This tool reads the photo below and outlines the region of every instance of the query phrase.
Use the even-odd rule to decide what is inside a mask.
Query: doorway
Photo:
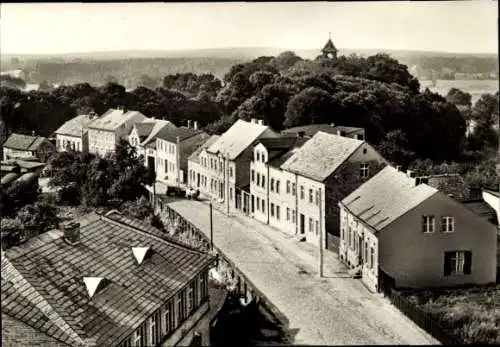
[[[148,156],[148,168],[152,170],[156,171],[155,162],[155,158],[152,156]]]
[[[300,234],[304,234],[305,232],[305,218],[304,214],[301,213],[300,216],[300,226],[299,231],[300,229]]]

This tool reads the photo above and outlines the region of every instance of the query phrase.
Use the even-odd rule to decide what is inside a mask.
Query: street
[[[318,252],[315,246],[294,240],[292,236],[251,219],[240,216],[226,216],[214,208],[213,213],[213,227],[214,245],[224,253],[281,312],[289,321],[288,331],[293,335],[295,344],[337,344],[341,345],[354,344],[439,344],[439,342],[429,335],[391,305],[388,299],[379,294],[370,293],[359,280],[351,278],[335,254],[329,251],[324,251],[324,278],[318,277]],[[178,200],[168,205],[195,225],[209,237],[210,233],[209,208],[207,203],[189,200]]]

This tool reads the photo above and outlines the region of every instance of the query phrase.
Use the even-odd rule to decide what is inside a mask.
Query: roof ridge
[[[50,321],[65,333],[70,338],[72,343],[76,343],[81,346],[85,346],[85,342],[83,340],[66,321],[52,306],[47,300],[24,276],[9,260],[7,257],[2,257],[2,276],[13,285],[14,289],[19,292],[23,292],[23,285],[31,289],[35,292],[38,299],[36,303],[35,300],[30,300],[26,297],[24,298],[29,300],[30,304],[34,306],[45,315],[49,318]]]
[[[145,234],[161,241],[170,245],[182,248],[189,251],[204,255],[211,256],[209,253],[203,252],[194,248],[192,248],[177,241],[169,239],[164,239],[138,227],[133,226],[120,221],[114,219],[109,216],[102,214],[104,215],[100,215],[101,220],[109,222],[113,224],[118,224],[122,226],[126,227],[136,232],[141,232],[139,233]]]

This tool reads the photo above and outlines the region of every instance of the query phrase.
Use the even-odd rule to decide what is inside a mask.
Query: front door
[[[305,218],[304,214],[301,213],[300,216],[300,234],[304,234],[305,232]]]

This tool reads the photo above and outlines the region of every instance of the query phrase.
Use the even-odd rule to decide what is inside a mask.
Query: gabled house
[[[295,233],[296,217],[295,210],[287,206],[285,181],[283,179],[283,173],[280,167],[284,162],[294,154],[297,149],[307,141],[307,139],[291,135],[293,136],[283,136],[276,138],[269,138],[261,139],[254,148],[254,154],[253,159],[250,165],[250,176],[251,216],[257,220],[293,234]]]
[[[172,123],[170,121],[152,118],[147,118],[140,122],[134,124],[128,136],[128,140],[131,145],[136,148],[137,155],[143,155],[145,160],[144,164],[149,167],[157,168],[155,166],[156,150],[156,137],[161,130],[166,127],[173,128],[177,127]]]
[[[218,135],[212,135],[195,150],[188,158],[188,169],[189,175],[188,180],[190,187],[195,188],[206,190],[207,186],[207,178],[204,174],[202,163],[200,159],[200,155],[202,151],[208,148],[221,137]]]
[[[339,213],[338,202],[344,198],[375,174],[386,165],[386,160],[367,142],[346,137],[326,133],[319,131],[280,166],[282,174],[280,180],[285,187],[280,193],[284,199],[281,208],[287,212],[289,208],[293,217],[295,213],[295,233],[309,242],[318,244],[320,232],[324,235],[323,240],[323,246],[331,250],[336,249],[339,235]]]
[[[117,109],[110,109],[102,115],[88,124],[89,152],[102,156],[115,151],[117,143],[121,140],[127,140],[132,126],[136,123],[142,122],[146,117],[141,113],[137,111],[126,111],[122,108]]]
[[[365,140],[365,130],[361,128],[345,126],[336,126],[332,123],[333,124],[314,124],[302,126],[295,127],[286,129],[281,132],[284,135],[295,135],[301,137],[309,138],[313,137],[316,133],[320,131],[325,133],[347,137],[360,140]]]
[[[168,185],[177,186],[187,184],[188,168],[188,157],[204,142],[209,138],[208,134],[200,130],[186,127],[165,127],[156,134],[156,166],[157,180]]]
[[[497,219],[500,223],[500,192],[486,189],[482,189],[482,197],[485,202],[495,210],[497,217]]]
[[[28,160],[32,160],[43,159],[49,153],[55,151],[55,147],[47,138],[39,136],[32,136],[14,133],[12,133],[2,145],[3,151],[3,160],[15,159]]]
[[[65,123],[55,131],[56,139],[56,147],[58,151],[64,151],[71,149],[75,151],[88,152],[89,148],[88,130],[87,126],[99,116],[95,113],[89,113],[91,114],[77,116]]]
[[[59,230],[53,230],[33,238],[21,245],[2,252],[1,304],[2,312],[2,346],[58,346],[62,347],[95,346],[164,346],[189,345],[201,335],[203,346],[209,343],[210,304],[208,285],[209,270],[215,261],[214,257],[163,238],[152,228],[143,227],[140,221],[111,212],[106,215],[88,215],[78,223],[72,223]]]
[[[339,251],[340,258],[352,268],[356,268],[361,271],[363,281],[372,291],[385,290],[391,287],[416,288],[438,286],[451,286],[463,284],[483,284],[495,282],[497,241],[496,227],[458,201],[417,180],[409,174],[387,166],[339,203],[341,214],[340,220],[341,236]]]
[[[253,119],[249,122],[242,120],[238,120],[216,141],[207,148],[202,150],[199,156],[201,173],[201,176],[206,177],[206,184],[201,187],[200,191],[223,203],[226,212],[239,210],[246,214],[250,213],[249,189],[250,187],[250,163],[253,157],[253,147],[260,139],[267,138],[279,137],[279,134],[274,131],[269,127],[263,124],[263,122]]]

